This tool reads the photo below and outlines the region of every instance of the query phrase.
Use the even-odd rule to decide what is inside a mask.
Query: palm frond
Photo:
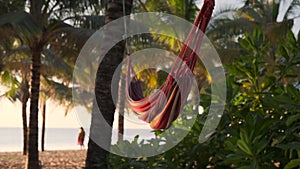
[[[7,71],[4,71],[1,75],[1,80],[0,78],[1,85],[8,87],[8,90],[2,94],[1,95],[0,97],[5,97],[9,99],[9,100],[13,102],[20,98],[20,83],[15,76],[13,76],[11,72]]]
[[[41,37],[42,31],[41,29],[31,15],[25,12],[18,12],[16,13],[10,13],[4,14],[0,16],[0,31],[1,35],[2,33],[6,34],[13,31],[14,34],[23,41],[29,42],[29,43],[35,38],[39,38],[40,35]]]
[[[233,35],[234,36],[241,34],[246,30],[250,30],[258,26],[258,23],[254,22],[249,22],[249,20],[245,18],[238,18],[240,19],[228,20],[230,19],[217,20],[219,21],[214,24],[216,25],[211,25],[211,26],[207,31],[206,33],[209,38],[213,41],[215,39],[221,38],[221,37]]]
[[[289,6],[289,8],[288,8],[284,18],[289,19],[297,18],[300,17],[300,0],[292,0],[291,4]]]
[[[46,38],[49,39],[49,42],[55,44],[53,43],[57,43],[61,46],[66,46],[67,44],[72,45],[76,45],[80,48],[84,45],[87,39],[94,33],[95,33],[95,30],[88,29],[84,28],[76,28],[68,24],[61,21],[53,20],[52,20],[50,25],[48,27],[48,33]]]
[[[59,78],[62,78],[68,81],[71,81],[72,77],[73,68],[68,64],[64,61],[64,59],[56,55],[53,51],[47,49],[42,51],[44,58],[42,61],[42,66],[41,70],[42,74],[49,76],[55,76]]]
[[[42,76],[43,86],[44,90],[47,90],[49,94],[48,96],[49,96],[55,99],[55,100],[59,100],[60,102],[67,101],[71,102],[72,100],[72,88],[68,86],[62,82],[58,82],[44,76]]]
[[[77,26],[81,28],[97,30],[101,28],[101,27],[105,25],[105,16],[101,15],[82,15],[84,16],[80,16],[76,18],[76,22],[78,22],[79,23],[74,26]]]
[[[234,13],[240,9],[240,7],[235,5],[225,5],[223,6],[221,7],[223,8],[219,8],[215,9],[211,20],[214,20],[220,18],[231,18],[231,17],[233,14]]]

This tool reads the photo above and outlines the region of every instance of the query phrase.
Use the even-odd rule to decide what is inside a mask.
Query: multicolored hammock
[[[177,118],[186,102],[191,86],[192,77],[186,75],[193,70],[197,60],[197,54],[199,53],[204,33],[212,14],[214,6],[214,0],[205,0],[203,5],[188,35],[170,72],[167,77],[165,83],[161,86],[159,91],[147,97],[144,97],[140,81],[136,77],[129,57],[128,62],[127,87],[127,99],[131,108],[138,116],[143,121],[150,123],[151,128],[155,129],[155,130],[168,128],[171,124]]]

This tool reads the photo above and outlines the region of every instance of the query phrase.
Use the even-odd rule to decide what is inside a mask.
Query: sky
[[[90,122],[91,114],[87,113],[81,111],[83,110],[75,109],[70,110],[65,116],[65,108],[54,102],[49,99],[46,104],[46,128],[78,128],[81,126],[88,127]],[[1,97],[0,102],[0,128],[7,127],[15,127],[22,128],[22,113],[21,106],[22,106],[21,102],[17,101],[13,103],[7,99]],[[126,128],[135,128],[135,126],[139,126],[139,128],[150,129],[145,122],[138,122],[136,117],[126,114],[125,117],[125,124]],[[41,117],[43,116],[39,112],[39,125],[41,128],[42,121]],[[27,118],[29,113],[29,100],[27,106]],[[118,121],[118,115],[116,112],[115,121]],[[84,115],[78,116],[77,112],[78,113],[84,113]],[[117,128],[117,124],[114,124],[114,128]]]
[[[71,110],[65,117],[65,111],[64,107],[60,106],[57,104],[51,101],[47,101],[46,118],[47,119],[46,123],[46,127],[51,128],[77,128],[81,125],[79,120],[78,122],[77,116],[75,112],[75,110]],[[21,104],[19,101],[13,103],[8,100],[4,98],[0,98],[0,127],[22,127]],[[222,5],[227,5],[232,4],[237,5],[238,0],[224,1],[226,0],[216,0],[216,10]],[[132,124],[132,117],[128,117],[126,121],[125,122],[125,127],[132,127],[134,123],[135,119]],[[300,28],[300,17],[295,23],[295,25],[293,29],[294,32],[298,32]],[[0,95],[4,92],[4,88],[0,86]],[[27,108],[27,112],[29,112],[29,103],[28,101]],[[39,121],[41,124],[41,119]],[[198,2],[201,3],[201,1]],[[38,116],[41,117],[41,115]],[[89,116],[86,117],[89,118]]]
[[[78,128],[80,125],[77,120],[75,114],[71,110],[65,117],[65,112],[64,107],[60,106],[57,104],[53,102],[49,101],[47,101],[46,108],[46,127],[57,128]],[[13,103],[7,99],[2,98],[1,100],[0,98],[0,127],[22,127],[22,113],[21,106],[22,106],[21,102],[17,101],[18,102]],[[39,119],[40,125],[42,121],[41,118],[41,112],[39,115]],[[27,104],[27,114],[29,111],[29,101]]]

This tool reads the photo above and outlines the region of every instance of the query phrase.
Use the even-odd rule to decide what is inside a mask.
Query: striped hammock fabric
[[[168,128],[181,112],[186,101],[191,88],[192,77],[188,75],[188,72],[192,72],[197,60],[197,54],[199,53],[204,33],[212,14],[214,6],[214,0],[205,0],[203,5],[185,41],[181,48],[177,58],[169,73],[165,82],[158,91],[147,97],[144,97],[140,81],[135,77],[137,76],[132,77],[135,73],[131,64],[130,56],[128,59],[127,87],[126,96],[130,107],[140,119],[150,124],[150,127],[156,130]]]

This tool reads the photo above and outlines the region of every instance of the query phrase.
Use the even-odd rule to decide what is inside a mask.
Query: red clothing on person
[[[78,145],[79,145],[83,146],[84,144],[85,132],[83,128],[81,126],[78,136]]]

